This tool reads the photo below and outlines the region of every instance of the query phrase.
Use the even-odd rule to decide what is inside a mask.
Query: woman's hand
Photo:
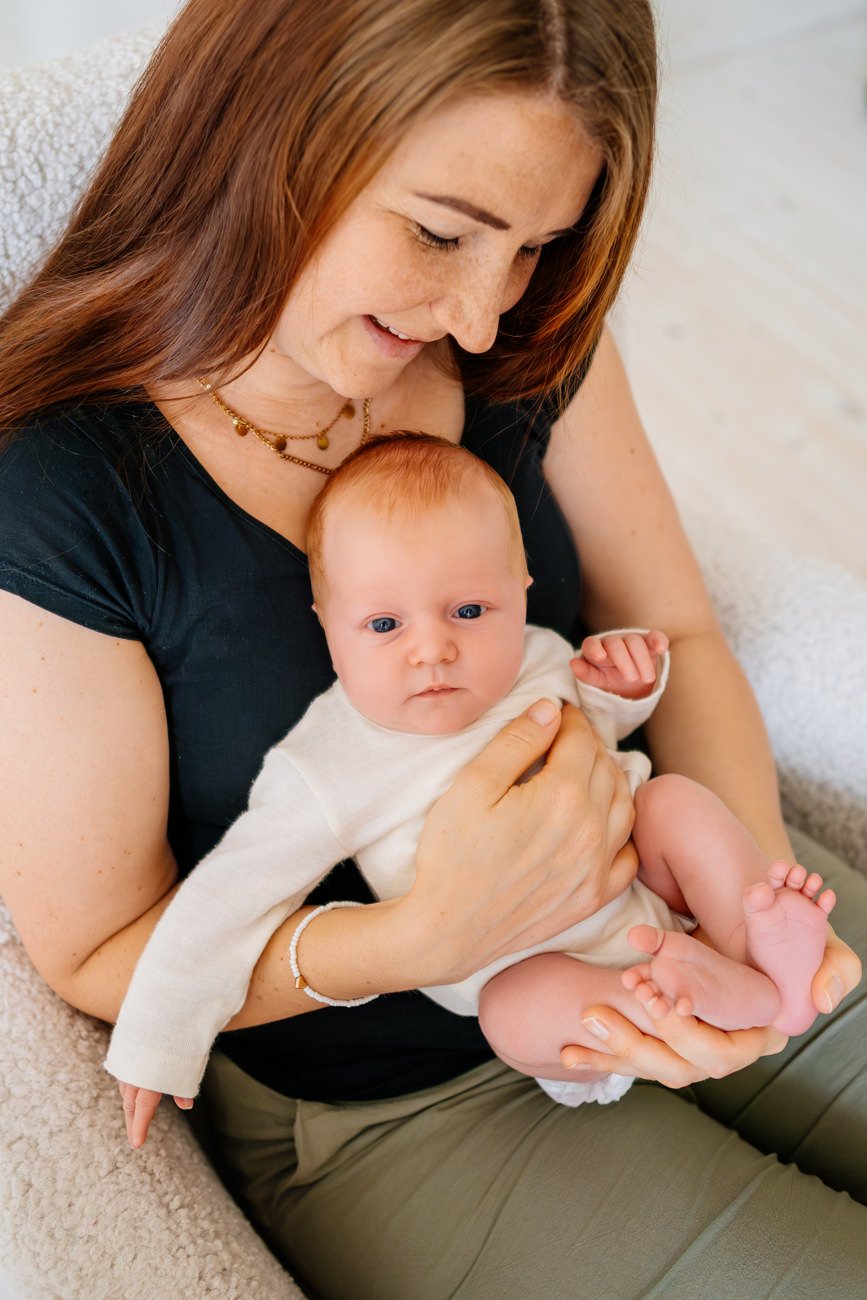
[[[659,1039],[646,1034],[610,1007],[589,1008],[582,1020],[586,1030],[600,1039],[598,1052],[572,1044],[562,1049],[561,1064],[571,1069],[577,1082],[587,1070],[611,1072],[660,1082],[671,1088],[681,1088],[708,1078],[721,1078],[751,1064],[760,1057],[780,1052],[789,1040],[778,1031],[768,1027],[725,1032],[692,1017],[684,1017],[672,1012],[655,1024]],[[829,929],[825,957],[812,983],[812,998],[817,1009],[825,1015],[833,1011],[845,995],[857,986],[861,977],[861,962],[855,953]]]
[[[824,959],[812,982],[811,993],[813,1002],[819,1013],[828,1014],[833,1011],[845,995],[852,991],[860,982],[862,974],[861,961],[855,952],[829,928]]]
[[[578,1083],[586,1071],[608,1072],[660,1082],[670,1088],[679,1089],[709,1078],[721,1078],[746,1067],[762,1056],[776,1054],[789,1042],[786,1036],[771,1027],[724,1031],[689,1016],[682,1016],[673,1011],[655,1024],[658,1037],[645,1034],[627,1019],[612,1009],[600,1006],[587,1009],[582,1019],[585,1029],[599,1039],[599,1051],[569,1044],[562,1049],[561,1064],[570,1068],[570,1076]]]
[[[419,986],[459,981],[504,954],[532,946],[585,918],[628,886],[636,873],[637,859],[629,837],[634,816],[625,780],[580,710],[566,705],[560,715],[546,700],[509,724],[460,775],[429,813],[418,845],[416,884],[399,906]],[[515,783],[549,750],[543,767],[524,783]]]

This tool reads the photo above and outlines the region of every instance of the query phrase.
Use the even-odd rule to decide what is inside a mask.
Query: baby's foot
[[[817,1013],[811,998],[811,981],[823,959],[827,930],[827,919],[837,900],[832,889],[823,889],[823,878],[798,865],[791,867],[783,862],[774,862],[769,869],[767,881],[748,888],[744,895],[744,910],[749,960],[772,979],[779,990],[781,998],[780,1012],[772,1023],[785,1034],[794,1035],[804,1032],[813,1022]]]
[[[652,1018],[661,1019],[673,1009],[679,1015],[694,1015],[710,1024],[728,1030],[768,1024],[778,1015],[781,1003],[780,996],[771,979],[751,967],[725,957],[698,940],[680,932],[661,931],[645,924],[629,930],[628,939],[633,947],[652,955],[652,960],[622,972],[622,982],[644,1006]]]

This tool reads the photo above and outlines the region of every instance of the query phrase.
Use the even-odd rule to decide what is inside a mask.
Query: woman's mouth
[[[388,325],[373,315],[371,318],[376,326],[387,331],[403,341],[418,342],[423,340],[414,339],[410,336],[399,331],[395,328]]]
[[[376,343],[379,351],[390,357],[398,357],[402,359],[408,359],[420,352],[427,342],[407,335],[372,315],[368,315],[362,318],[370,336]]]

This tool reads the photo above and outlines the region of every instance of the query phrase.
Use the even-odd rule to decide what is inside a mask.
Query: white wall
[[[659,17],[661,42],[672,64],[691,62],[774,42],[785,36],[864,13],[864,0],[726,0],[721,4],[713,0],[652,0]]]
[[[699,59],[721,52],[765,42],[787,32],[809,29],[813,25],[863,11],[863,0],[769,0],[728,0],[721,5],[712,0],[653,0],[660,15],[661,32],[672,62]],[[59,57],[106,37],[174,13],[180,0],[0,0],[0,69]]]
[[[178,8],[178,0],[0,0],[0,69],[53,59],[72,52],[109,36],[118,34],[163,17],[167,18]]]

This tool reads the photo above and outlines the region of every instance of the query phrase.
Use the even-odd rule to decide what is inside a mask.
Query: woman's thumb
[[[526,710],[526,716],[539,725],[545,727],[549,726],[558,716],[560,711],[559,706],[550,699],[545,698],[536,702]]]

